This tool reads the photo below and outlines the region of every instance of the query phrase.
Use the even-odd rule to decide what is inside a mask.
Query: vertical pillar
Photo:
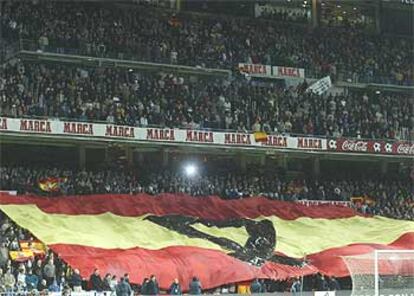
[[[264,154],[263,153],[260,157],[260,165],[262,169],[266,164],[266,155]]]
[[[162,152],[162,167],[166,168],[167,166],[168,168],[169,162],[169,153],[168,149],[163,149]]]
[[[314,157],[313,164],[313,173],[315,177],[319,177],[320,173],[320,159],[321,158],[317,157],[315,159]]]
[[[246,156],[245,154],[241,154],[240,157],[240,168],[242,172],[246,172],[247,168],[247,161]]]
[[[79,159],[79,167],[80,169],[84,169],[86,164],[86,150],[84,145],[80,145],[78,149]]]
[[[127,164],[129,167],[133,165],[133,152],[130,146],[126,145],[125,148],[125,155]]]
[[[171,0],[173,4],[173,2],[175,2],[175,6],[178,13],[181,9],[182,4],[182,0]]]
[[[375,32],[378,34],[382,33],[381,32],[381,19],[382,5],[382,1],[376,1],[374,5],[375,5],[375,25]]]
[[[386,176],[388,171],[388,162],[383,160],[383,162],[382,160],[380,164],[381,174],[382,176]]]
[[[280,166],[283,170],[287,171],[288,167],[288,157],[286,153],[284,154],[282,154],[280,160]]]
[[[144,162],[144,153],[143,153],[140,151],[136,153],[138,153],[138,162],[141,166]]]
[[[319,19],[318,12],[318,6],[317,4],[318,0],[312,0],[312,8],[311,13],[312,27],[314,28],[318,27],[318,17]]]

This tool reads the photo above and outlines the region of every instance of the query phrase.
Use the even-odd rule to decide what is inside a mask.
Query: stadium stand
[[[386,139],[412,139],[414,135],[414,102],[410,94],[387,92],[377,94],[372,91],[368,93],[355,92],[346,94],[320,96],[303,93],[307,86],[306,81],[297,87],[289,88],[270,82],[248,82],[244,78],[234,79],[201,78],[196,79],[183,75],[162,72],[158,73],[106,68],[87,68],[75,66],[21,62],[5,67],[0,84],[0,115],[14,117],[35,116],[53,118],[62,118],[83,121],[98,121],[133,126],[160,126],[189,128],[237,130],[241,132],[252,131],[264,131],[268,133],[283,133],[330,136]]]
[[[378,290],[388,284],[394,296],[414,290],[412,262],[399,263],[397,254],[376,270],[379,289],[369,273],[367,286],[358,292],[342,256],[361,255],[380,249],[400,251],[413,250],[414,236],[414,50],[412,37],[386,33],[401,31],[388,14],[389,1],[370,1],[349,6],[344,2],[288,0],[275,3],[264,1],[236,1],[250,12],[216,10],[212,0],[191,11],[179,7],[188,0],[154,1],[150,0],[65,2],[43,0],[13,1],[0,1],[0,296],[43,295],[105,296],[208,294],[256,294],[273,293],[316,296],[318,290],[329,296],[378,296]],[[363,12],[374,9],[371,16],[349,22],[341,5]],[[329,78],[329,86],[319,93],[308,88],[319,84],[322,78]],[[397,10],[403,16],[410,2],[403,0]],[[314,13],[332,13],[331,8],[340,12],[329,19]],[[260,6],[264,15],[249,15]],[[368,22],[374,22],[375,32],[368,30]],[[275,75],[275,69],[293,73]],[[391,24],[384,29],[382,17]],[[87,133],[81,124],[89,124]]]
[[[52,50],[63,53],[71,53],[101,56],[113,56],[123,59],[135,59],[147,61],[219,68],[233,68],[239,63],[280,65],[304,68],[315,77],[327,74],[355,81],[413,85],[413,49],[408,39],[394,37],[369,35],[360,30],[352,28],[325,28],[313,30],[299,26],[233,17],[178,15],[162,10],[143,9],[139,6],[120,8],[111,4],[101,5],[89,3],[76,6],[40,1],[36,5],[26,2],[6,2],[2,19],[3,37],[11,42],[21,39],[31,39],[30,49]]]

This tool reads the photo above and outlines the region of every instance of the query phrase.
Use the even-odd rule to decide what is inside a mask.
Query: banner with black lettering
[[[317,81],[305,90],[307,91],[305,92],[311,92],[318,95],[322,95],[324,93],[332,86],[332,82],[330,76],[327,76]]]

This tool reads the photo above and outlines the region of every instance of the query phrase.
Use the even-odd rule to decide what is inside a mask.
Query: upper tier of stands
[[[75,6],[65,3],[37,1],[37,5],[29,1],[12,1],[3,3],[1,22],[4,40],[11,43],[27,38],[35,43],[28,47],[33,50],[51,50],[55,52],[117,57],[116,58],[218,68],[233,68],[239,63],[249,63],[298,67],[306,69],[307,77],[320,77],[329,73],[334,79],[407,85],[413,85],[413,60],[414,54],[411,40],[381,35],[371,35],[355,28],[323,28],[313,29],[303,26],[263,21],[255,19],[215,16],[204,16],[189,14],[173,15],[171,11],[138,6],[122,7],[107,3],[80,3]]]

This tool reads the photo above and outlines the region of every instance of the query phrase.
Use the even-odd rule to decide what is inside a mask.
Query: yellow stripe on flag
[[[170,246],[192,246],[229,251],[205,239],[191,238],[167,229],[144,219],[146,216],[134,217],[124,217],[108,213],[97,215],[79,215],[49,214],[42,211],[34,205],[0,205],[0,209],[19,225],[31,231],[35,236],[46,244],[71,244],[112,249],[116,248],[125,249],[138,247],[155,250]],[[414,232],[414,222],[397,220],[381,217],[366,218],[358,216],[340,219],[314,219],[306,217],[302,217],[295,220],[284,220],[272,215],[272,217],[259,217],[257,220],[268,219],[272,221],[277,233],[277,241],[276,250],[293,257],[301,257],[305,254],[316,253],[330,248],[344,246],[355,243],[369,243],[388,244],[399,238],[403,233]],[[244,227],[229,227],[223,228],[209,227],[196,223],[193,227],[205,233],[218,237],[225,237],[243,245],[247,240],[248,236]]]

